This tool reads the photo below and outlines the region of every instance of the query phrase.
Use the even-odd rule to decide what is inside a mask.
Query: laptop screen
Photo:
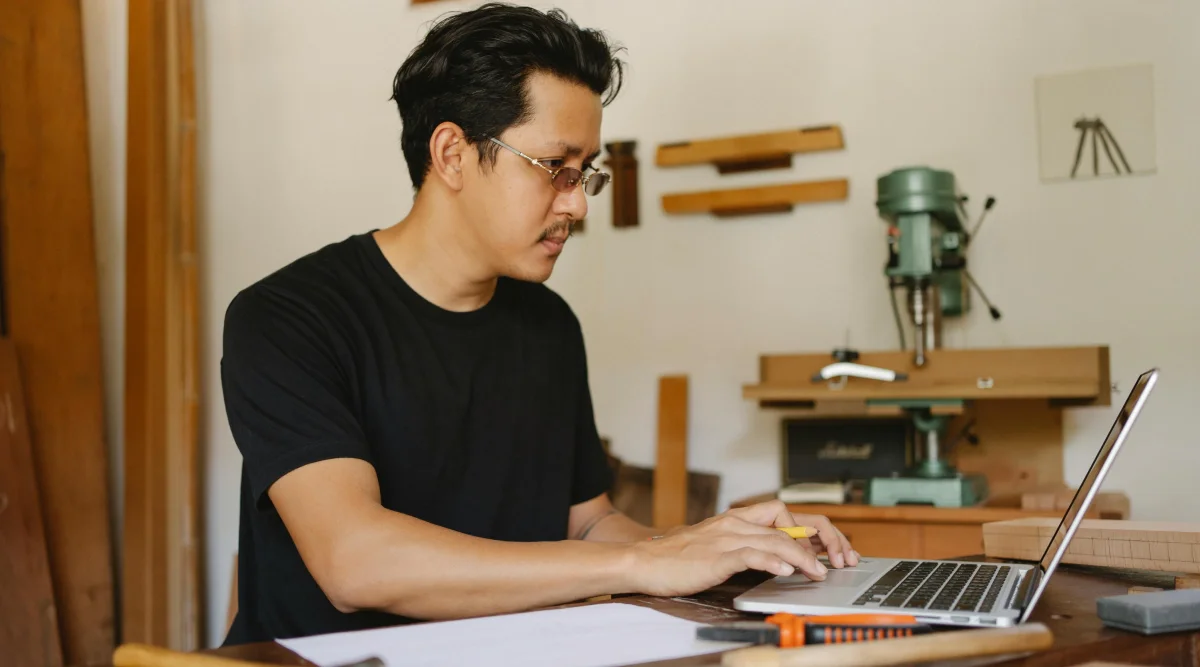
[[[1023,611],[1023,619],[1027,618],[1052,573],[1065,551],[1065,546],[1074,534],[1112,464],[1132,424],[1136,419],[1150,391],[1157,379],[1158,369],[1153,369],[1142,374],[1138,379],[1121,409],[1085,477],[1047,546],[1040,563],[1041,576],[1036,589]]]

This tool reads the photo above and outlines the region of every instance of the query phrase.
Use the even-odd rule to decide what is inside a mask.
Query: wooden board
[[[654,474],[653,526],[666,529],[685,524],[687,516],[688,377],[684,376],[666,376],[659,379],[656,467]]]
[[[126,356],[125,410],[126,414],[124,558],[123,571],[123,639],[190,651],[202,647],[201,537],[200,532],[197,351],[198,323],[195,205],[195,144],[196,126],[191,21],[192,9],[190,0],[131,0],[129,7],[129,111],[127,195],[126,349],[140,351]]]
[[[1078,489],[1069,487],[1064,484],[1059,484],[1046,487],[1038,487],[1021,494],[1021,506],[1027,509],[1066,512]],[[1118,491],[1098,491],[1093,499],[1092,506],[1099,512],[1099,518],[1121,520],[1128,519],[1131,512],[1131,500],[1126,493]]]
[[[1084,519],[1061,562],[1084,565],[1186,573],[1200,573],[1200,522],[1163,522]],[[988,523],[983,526],[986,556],[1024,560],[1039,560],[1060,522],[1054,518],[1026,518],[1016,520]]]
[[[770,212],[781,212],[789,210],[796,204],[843,200],[848,197],[848,182],[845,178],[820,181],[800,182],[776,185],[663,195],[662,204],[664,211],[669,214],[685,214],[710,213],[725,217]]]
[[[908,398],[927,399],[944,398],[967,399],[1054,399],[1058,401],[1094,405],[1109,405],[1111,401],[1109,374],[1109,352],[1107,346],[1083,346],[1079,347],[968,349],[943,348],[929,351],[926,366],[917,369],[909,351],[863,351],[857,363],[908,373],[907,381],[886,382],[850,377],[839,390],[827,382],[814,382],[811,378],[832,361],[830,353],[762,355],[758,383],[743,385],[743,397],[764,402],[807,402],[833,400],[900,399]]]
[[[772,160],[781,156],[788,158],[795,153],[844,149],[844,140],[841,128],[835,125],[726,137],[662,144],[656,150],[656,166],[669,167],[706,163],[725,164],[752,163]]]
[[[6,664],[56,667],[63,664],[61,645],[44,531],[40,495],[36,479],[23,392],[14,345],[6,338],[0,338],[0,653]]]
[[[1015,500],[1022,492],[1052,484],[1061,484],[1064,478],[1063,461],[1063,411],[1044,400],[1024,399],[1014,400],[973,401],[967,413],[950,424],[947,433],[958,434],[967,421],[974,421],[971,431],[979,438],[977,446],[960,439],[948,457],[961,472],[982,474],[987,480],[989,497],[1014,497],[1014,505],[1020,504]],[[1062,515],[1064,508],[1036,508]]]
[[[91,664],[109,661],[114,645],[113,571],[107,453],[104,432],[103,382],[96,260],[93,226],[80,0],[6,0],[0,3],[0,148],[5,154],[3,263],[8,332],[19,354],[36,469],[43,504],[47,542],[66,663]]]

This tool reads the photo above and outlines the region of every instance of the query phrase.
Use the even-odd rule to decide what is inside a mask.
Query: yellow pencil
[[[777,529],[787,534],[791,537],[796,539],[814,537],[812,536],[818,535],[816,529],[802,526],[797,526],[795,527],[777,527]]]

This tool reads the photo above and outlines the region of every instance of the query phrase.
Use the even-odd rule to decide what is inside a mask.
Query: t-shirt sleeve
[[[240,293],[228,307],[224,321],[221,379],[227,416],[234,439],[240,451],[253,496],[259,507],[267,504],[266,492],[280,477],[304,465],[332,458],[357,458],[372,463],[364,432],[353,408],[346,370],[339,361],[344,345],[309,302],[258,285]]]
[[[576,504],[590,500],[604,493],[611,491],[613,480],[612,472],[600,439],[595,421],[587,365],[586,353],[581,330],[576,320],[574,337],[578,342],[575,353],[577,369],[578,397],[573,480],[571,503]]]

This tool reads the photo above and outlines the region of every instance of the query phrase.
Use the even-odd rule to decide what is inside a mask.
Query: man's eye
[[[557,169],[562,167],[565,161],[562,159],[546,159],[541,162],[551,169]]]

